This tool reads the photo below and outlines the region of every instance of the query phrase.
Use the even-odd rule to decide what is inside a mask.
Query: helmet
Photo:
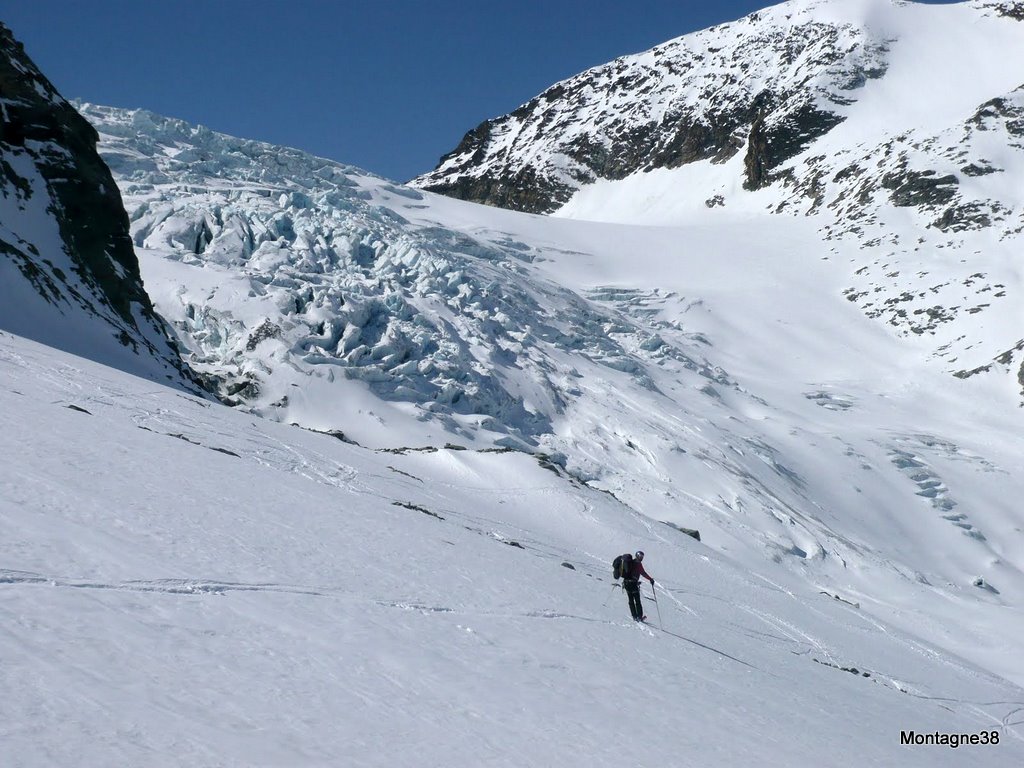
[[[637,551],[635,554],[635,558],[638,560],[642,561],[644,557],[644,552],[642,551]]]

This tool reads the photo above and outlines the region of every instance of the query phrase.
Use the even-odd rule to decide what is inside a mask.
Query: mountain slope
[[[433,171],[410,184],[478,202],[595,221],[676,225],[712,218],[723,209],[810,217],[826,242],[821,255],[850,265],[842,292],[868,316],[887,324],[935,357],[951,375],[1002,374],[1024,387],[1024,327],[1020,313],[1018,249],[1024,225],[1024,195],[1015,180],[1024,170],[1020,118],[1024,57],[1024,5],[977,0],[937,6],[887,0],[791,0],[731,23],[673,40],[642,54],[627,56],[557,84],[525,106],[476,129]]]
[[[5,461],[0,509],[4,561],[0,574],[0,616],[3,620],[0,717],[7,761],[16,766],[197,765],[396,764],[591,765],[621,758],[625,742],[643,741],[637,764],[793,765],[829,755],[832,765],[962,765],[966,755],[987,764],[1016,764],[1024,755],[1018,714],[1024,691],[785,574],[754,571],[664,525],[626,511],[613,499],[550,472],[520,453],[371,451],[210,404],[17,338],[0,333],[0,405],[23,416],[0,434]],[[658,584],[658,605],[647,603],[653,627],[634,627],[607,576],[611,557],[625,547],[643,547]],[[999,744],[950,747],[900,746],[900,730],[922,734],[976,734]],[[107,472],[110,455],[120,457],[119,474]]]
[[[7,28],[0,25],[0,282],[4,287],[4,301],[0,303],[0,327],[162,381],[171,381],[195,391],[197,387],[170,339],[169,329],[155,313],[142,283],[128,231],[128,224],[117,186],[96,150],[97,133],[57,92],[30,60]]]
[[[576,190],[597,180],[619,180],[635,173],[705,161],[720,164],[740,155],[735,181],[752,191],[784,177],[781,166],[798,155],[816,155],[818,141],[849,121],[859,125],[869,120],[883,136],[917,127],[998,96],[1016,86],[1021,56],[1020,4],[981,0],[949,6],[930,6],[891,0],[792,0],[731,22],[669,41],[643,53],[623,57],[556,84],[510,114],[487,121],[471,131],[435,170],[412,181],[411,185],[461,198],[524,211],[550,212],[565,204]],[[903,76],[908,65],[913,72],[912,83]]]

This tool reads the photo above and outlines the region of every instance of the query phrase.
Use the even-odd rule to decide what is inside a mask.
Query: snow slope
[[[930,639],[1020,681],[1018,634],[1021,629],[1022,515],[1018,508],[1021,414],[1007,381],[950,378],[929,354],[867,319],[837,294],[844,268],[834,260],[823,260],[812,224],[723,213],[687,227],[659,228],[531,219],[507,211],[490,217],[490,231],[480,224],[480,210],[436,198],[432,214],[453,226],[470,224],[459,217],[472,210],[476,236],[518,236],[551,249],[538,266],[543,273],[647,328],[661,343],[641,337],[631,342],[639,354],[652,345],[661,354],[643,367],[655,386],[645,390],[607,371],[580,368],[582,396],[572,399],[548,444],[569,456],[569,468],[655,518],[700,528],[708,541],[753,567],[765,556],[827,590],[850,596],[887,620],[928,629]],[[717,381],[678,362],[675,351],[694,349],[694,342]]]
[[[0,412],[20,414],[1,429],[0,522],[0,726],[6,766],[287,766],[340,765],[596,765],[623,759],[640,766],[829,764],[866,766],[1017,765],[1024,757],[1020,727],[1024,690],[779,570],[753,569],[523,455],[456,450],[381,452],[246,415],[4,333],[0,335]],[[610,584],[608,563],[621,549],[644,547],[649,571],[658,579],[658,605],[647,603],[653,626],[634,627]],[[998,735],[995,746],[900,746],[900,731]]]

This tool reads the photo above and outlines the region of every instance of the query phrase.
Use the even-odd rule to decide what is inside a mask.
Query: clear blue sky
[[[119,107],[142,107],[235,135],[293,146],[401,181],[433,168],[440,156],[454,147],[465,132],[487,118],[505,114],[559,80],[622,55],[641,51],[677,36],[739,17],[772,3],[767,0],[401,0],[9,0],[0,7],[0,18],[25,45],[28,53],[64,96]]]

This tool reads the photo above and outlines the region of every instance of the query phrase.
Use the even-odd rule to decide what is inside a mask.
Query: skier
[[[632,560],[629,570],[623,576],[623,588],[627,595],[630,609],[633,619],[638,622],[646,620],[643,610],[641,599],[639,580],[641,576],[649,580],[653,588],[655,581],[645,570],[642,564],[644,557],[644,551],[637,551]]]

